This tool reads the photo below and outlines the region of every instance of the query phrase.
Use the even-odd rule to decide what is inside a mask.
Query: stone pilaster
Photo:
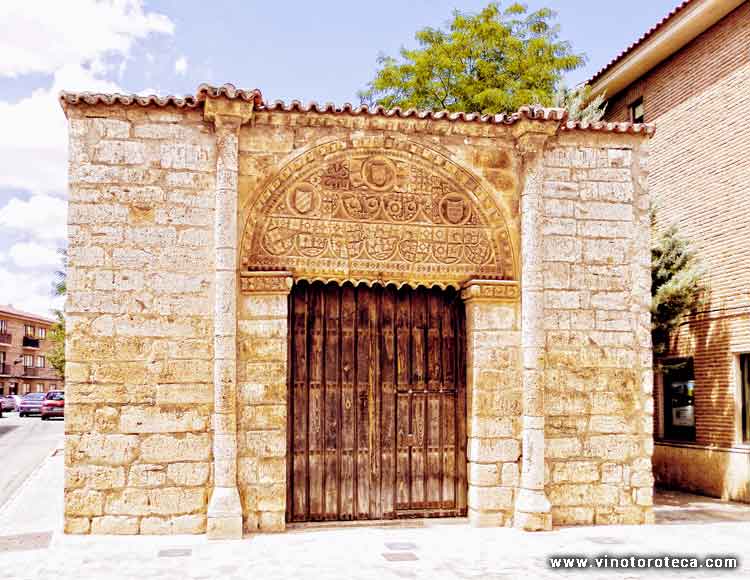
[[[292,273],[283,271],[242,272],[241,281],[241,301],[238,314],[239,350],[238,398],[240,406],[238,417],[241,430],[239,435],[238,482],[244,510],[245,530],[249,532],[282,532],[286,525],[288,384],[287,386],[289,325],[288,316],[288,299],[293,283]]]
[[[462,294],[466,307],[467,388],[468,484],[468,511],[471,524],[475,526],[508,526],[512,520],[514,495],[518,484],[520,447],[518,428],[520,411],[519,326],[519,289],[517,281],[473,280],[465,285]]]
[[[207,535],[213,539],[241,539],[243,527],[242,508],[237,485],[237,353],[238,240],[238,168],[239,128],[252,114],[253,103],[239,102],[219,98],[206,100],[203,118],[214,123],[216,139],[216,169],[214,231],[214,370],[213,459],[214,483],[207,511]]]
[[[522,461],[520,486],[515,504],[514,526],[528,531],[551,530],[551,506],[544,489],[545,458],[544,361],[545,356],[543,259],[542,242],[543,208],[542,190],[543,176],[542,150],[550,131],[545,127],[521,124],[517,129],[516,136],[524,161],[525,181],[521,196],[521,339],[522,361]]]

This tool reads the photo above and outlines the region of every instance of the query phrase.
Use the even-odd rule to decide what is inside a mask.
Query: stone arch
[[[485,182],[437,149],[415,141],[380,136],[333,140],[310,148],[289,161],[257,191],[246,207],[240,254],[240,266],[243,271],[286,270],[296,279],[419,286],[461,287],[469,279],[517,280],[518,270],[507,213]]]

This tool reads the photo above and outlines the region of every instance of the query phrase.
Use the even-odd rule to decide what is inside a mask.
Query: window
[[[37,368],[44,368],[45,366],[46,361],[44,356],[37,356],[36,360],[36,364]]]
[[[664,362],[665,369],[663,382],[664,386],[663,392],[664,402],[664,438],[669,439],[695,441],[695,422],[694,395],[695,387],[693,363],[692,357],[685,359],[672,359]]]
[[[26,383],[24,383],[23,386],[23,393],[24,395],[29,393],[30,391],[30,385]]]
[[[750,443],[750,353],[746,353],[739,356],[739,368],[740,380],[741,398],[742,404],[741,408],[742,416],[742,441],[746,443]]]
[[[25,336],[30,338],[34,338],[35,336],[35,327],[32,325],[25,325]]]
[[[642,97],[640,97],[632,102],[629,107],[630,117],[631,122],[636,123],[645,123],[645,111]]]
[[[46,329],[44,328],[39,327],[38,329],[37,327],[37,337],[40,339],[45,339],[46,337]]]
[[[25,367],[29,368],[34,366],[34,359],[33,355],[23,355],[23,361],[24,367]]]
[[[5,364],[6,358],[6,352],[2,351],[0,351],[0,365],[1,365]]]
[[[42,383],[37,383],[36,388],[37,386],[37,392],[39,393],[43,393],[44,391],[44,384]]]
[[[0,334],[4,334],[7,333],[7,321],[5,320],[0,320]]]

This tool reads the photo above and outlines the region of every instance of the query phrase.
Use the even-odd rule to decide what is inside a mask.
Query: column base
[[[537,490],[521,489],[516,503],[514,515],[514,527],[526,531],[550,531],[552,528],[551,507],[550,503],[542,490]]]
[[[208,506],[207,517],[207,535],[209,539],[223,540],[228,539],[242,539],[243,531],[243,524],[242,509],[239,494],[236,487],[215,487]]]

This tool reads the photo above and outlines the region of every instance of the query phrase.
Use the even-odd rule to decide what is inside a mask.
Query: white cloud
[[[172,34],[174,30],[173,22],[163,14],[145,11],[141,0],[67,0],[63,1],[27,0],[3,0],[0,4],[0,20],[3,24],[3,33],[0,37],[0,76],[12,77],[30,73],[53,73],[67,64],[88,62],[101,63],[105,58],[114,54],[127,56],[136,40],[143,39],[152,33]]]
[[[67,129],[66,120],[57,99],[59,91],[63,89],[75,91],[86,90],[102,92],[117,92],[119,88],[116,84],[96,77],[91,70],[77,64],[67,64],[54,73],[52,86],[48,89],[36,89],[30,95],[13,104],[0,101],[0,149],[0,187],[26,189],[43,192],[64,191],[67,173]]]
[[[51,268],[60,267],[62,263],[61,257],[56,248],[43,245],[36,242],[15,243],[9,250],[9,256],[18,267],[27,269],[53,267]]]
[[[188,66],[188,62],[185,56],[180,56],[175,62],[174,68],[177,75],[185,75],[187,71]]]
[[[35,195],[25,201],[17,197],[13,198],[4,206],[0,210],[0,227],[19,230],[31,233],[35,238],[46,240],[64,239],[67,234],[66,226],[67,204],[65,200],[47,195]]]
[[[64,302],[64,297],[53,296],[52,287],[56,277],[52,270],[40,271],[27,271],[17,272],[0,266],[0,278],[3,282],[0,286],[0,304],[11,304],[16,308],[44,316],[50,316],[52,309],[62,309]]]

